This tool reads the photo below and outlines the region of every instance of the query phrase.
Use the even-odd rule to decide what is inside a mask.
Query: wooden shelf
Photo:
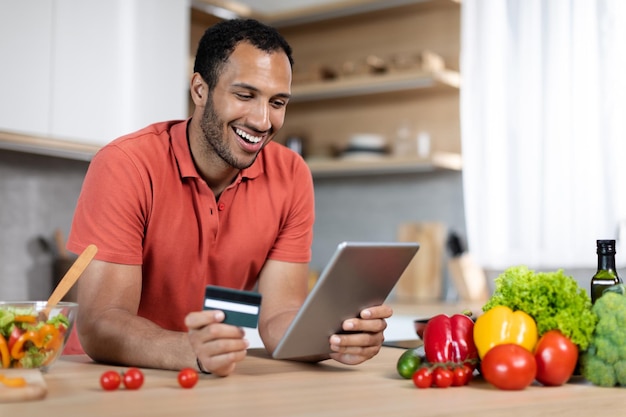
[[[408,173],[425,173],[440,170],[446,170],[461,171],[462,165],[460,154],[437,152],[430,159],[416,158],[382,157],[367,159],[316,159],[307,161],[314,178],[332,178],[356,176],[385,175]],[[83,161],[90,161],[95,154],[99,150],[100,146],[69,141],[0,131],[0,149],[22,152]]]
[[[93,145],[67,140],[56,139],[37,136],[27,135],[4,131],[0,131],[0,149],[9,150],[28,153],[70,159],[86,161],[90,161],[101,146]]]
[[[450,70],[443,70],[434,73],[416,72],[402,72],[374,75],[367,75],[341,78],[333,80],[314,82],[293,86],[291,102],[304,102],[337,98],[358,96],[399,91],[435,88],[439,87],[460,89],[460,76],[458,72]]]
[[[452,153],[436,152],[430,159],[416,158],[403,158],[390,156],[380,157],[374,157],[370,159],[318,159],[306,160],[314,178],[334,178],[356,176],[387,175],[398,174],[427,173],[442,170],[460,171],[462,167],[461,155]]]

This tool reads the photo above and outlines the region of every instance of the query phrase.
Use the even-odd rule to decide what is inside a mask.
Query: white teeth
[[[252,143],[257,143],[261,141],[263,137],[259,137],[253,136],[245,132],[240,129],[236,129],[236,133],[243,138]]]

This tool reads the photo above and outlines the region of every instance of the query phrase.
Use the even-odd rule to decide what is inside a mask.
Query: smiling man
[[[89,244],[97,244],[99,251],[79,282],[77,331],[83,349],[94,360],[121,365],[173,369],[196,366],[202,371],[224,376],[233,372],[237,363],[245,358],[248,345],[243,329],[225,323],[222,311],[201,311],[206,284],[249,290],[257,288],[263,297],[259,318],[259,333],[267,350],[271,353],[306,298],[314,213],[313,184],[309,169],[300,156],[272,140],[283,124],[291,90],[292,64],[291,48],[276,30],[253,20],[231,20],[208,28],[199,44],[190,89],[195,108],[191,119],[157,123],[118,139],[101,149],[91,163],[79,198],[67,247],[78,254]],[[347,364],[358,364],[377,354],[391,309],[384,305],[365,309],[358,318],[344,321],[343,328],[351,333],[331,336],[329,343],[333,352],[328,357]]]

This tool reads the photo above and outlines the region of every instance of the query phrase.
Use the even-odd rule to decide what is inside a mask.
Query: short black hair
[[[234,19],[223,21],[208,28],[200,40],[195,58],[194,71],[200,74],[209,87],[209,89],[213,89],[217,83],[221,70],[238,44],[242,42],[247,42],[259,49],[268,53],[283,51],[287,56],[292,67],[293,64],[292,50],[289,44],[277,30],[254,19]]]

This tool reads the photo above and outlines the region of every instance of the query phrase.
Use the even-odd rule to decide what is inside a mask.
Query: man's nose
[[[270,114],[270,107],[268,103],[258,103],[252,110],[249,115],[248,124],[253,127],[257,130],[262,132],[269,131],[271,127]]]

